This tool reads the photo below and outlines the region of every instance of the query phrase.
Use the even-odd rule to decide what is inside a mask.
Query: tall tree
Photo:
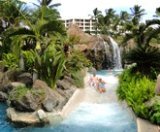
[[[144,9],[141,9],[141,6],[137,5],[133,6],[135,7],[130,8],[132,17],[132,21],[134,25],[138,25],[139,24],[142,17],[142,16],[146,14]]]
[[[17,0],[2,0],[4,1],[0,1],[0,44],[1,42],[0,49],[0,60],[1,58],[3,53],[8,53],[11,49],[11,39],[6,37],[8,34],[14,30],[11,29],[19,27],[24,18],[22,15],[23,14],[25,16],[27,12],[27,7],[26,9],[25,3],[21,2]]]
[[[105,15],[103,16],[104,15],[100,15],[98,18],[98,23],[99,21],[98,25],[100,29],[102,34],[106,34],[111,35],[112,33],[112,35],[114,34],[118,24],[118,16],[115,11],[114,9],[110,8],[105,10]]]
[[[39,2],[39,6],[46,6],[50,8],[54,8],[60,6],[62,4],[58,3],[53,4],[53,0],[36,0]],[[36,5],[36,4],[35,3],[35,5]]]
[[[95,22],[95,33],[97,36],[98,32],[98,18],[101,13],[102,12],[97,9],[99,8],[95,8],[93,11],[94,18]]]

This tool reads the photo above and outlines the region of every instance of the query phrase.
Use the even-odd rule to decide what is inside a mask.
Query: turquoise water
[[[15,129],[11,123],[7,121],[6,116],[6,110],[7,106],[3,103],[0,103],[0,131],[3,132],[11,132],[15,130]]]
[[[96,72],[97,75],[107,76],[112,75],[119,75],[123,70],[124,69],[118,70],[114,69],[116,70],[101,70]]]
[[[106,98],[106,96],[114,87],[110,86],[112,87],[107,91],[108,93],[101,96],[102,101],[98,101],[94,103],[88,102],[81,103],[78,108],[76,108],[72,113],[71,111],[70,115],[59,124],[55,126],[56,125],[50,125],[43,127],[35,127],[15,128],[13,125],[6,121],[6,112],[5,114],[6,105],[2,104],[0,104],[0,131],[5,132],[56,132],[137,132],[137,127],[132,115],[128,110],[128,109],[117,102],[115,102],[105,103],[104,98]],[[112,74],[109,72],[104,71],[101,71],[97,72],[97,75],[101,75],[105,77],[108,77],[116,74]],[[111,79],[113,78],[109,78],[107,79]]]
[[[57,127],[50,126],[43,128],[25,128],[18,131],[20,132],[45,132],[136,132],[136,125],[134,121],[131,117],[131,115],[118,104],[117,103],[107,104],[96,104],[86,103],[82,103],[76,110],[71,113],[67,119],[63,121],[60,125],[56,126]]]
[[[3,132],[13,132],[11,131],[18,132],[129,132],[136,132],[136,125],[133,119],[129,113],[122,107],[118,104],[117,103],[105,104],[96,104],[86,103],[82,103],[78,108],[69,115],[67,119],[63,121],[60,125],[54,126],[46,126],[42,128],[34,127],[19,128],[15,128],[9,123],[5,121],[5,115],[4,111],[5,107],[4,105],[0,105],[0,107],[4,109],[2,110],[1,108],[1,116],[0,121],[1,119],[0,130]]]

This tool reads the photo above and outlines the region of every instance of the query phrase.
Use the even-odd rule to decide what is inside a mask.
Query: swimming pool
[[[69,114],[67,118],[63,120],[60,124],[54,125],[48,125],[44,127],[34,127],[16,128],[11,124],[5,121],[5,112],[6,106],[4,105],[0,105],[0,113],[2,117],[1,119],[0,117],[0,130],[2,130],[5,132],[13,132],[11,131],[18,132],[137,132],[137,128],[136,123],[134,119],[134,117],[128,108],[117,101],[114,96],[110,96],[114,94],[115,94],[115,90],[117,85],[117,79],[114,75],[116,74],[105,74],[102,71],[96,74],[102,78],[109,82],[108,83],[107,92],[104,94],[98,94],[93,88],[90,92],[95,92],[95,101],[93,102],[83,102],[73,111]]]

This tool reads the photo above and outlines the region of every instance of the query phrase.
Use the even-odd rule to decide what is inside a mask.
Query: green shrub
[[[31,93],[33,96],[35,100],[39,100],[39,102],[43,101],[45,98],[45,93],[44,89],[37,89],[39,88],[36,89],[28,88],[24,86],[20,86],[15,88],[10,92],[9,96],[9,100],[18,100],[16,101],[21,100],[22,100],[24,96],[28,93]]]
[[[3,54],[2,58],[2,62],[1,63],[5,68],[10,69],[14,69],[18,68],[18,59],[15,54],[9,53],[7,54]]]
[[[137,47],[129,51],[125,56],[126,61],[132,63],[136,63],[136,65],[135,70],[138,71],[147,76],[154,79],[157,77],[156,74],[156,72],[160,72],[160,68],[159,70],[160,64],[160,52],[159,48],[151,46],[137,46]]]
[[[29,90],[27,87],[23,86],[20,86],[15,88],[10,92],[9,96],[9,100],[21,100],[26,94]]]
[[[160,124],[160,97],[158,96],[154,96],[156,97],[153,97],[150,101],[146,103],[146,106],[149,110],[149,118],[151,122],[156,124]]]
[[[30,71],[32,73],[34,69],[35,61],[36,58],[35,54],[33,50],[29,50],[31,51],[23,51],[23,53],[25,64],[25,69],[26,71]]]
[[[150,110],[145,104],[145,102],[149,101],[150,99],[154,97],[155,82],[147,77],[143,75],[142,75],[138,72],[133,72],[133,70],[131,69],[127,69],[129,70],[126,70],[120,75],[119,80],[119,85],[117,90],[118,98],[121,100],[125,100],[127,103],[133,110],[137,116],[147,119],[151,119],[150,118],[149,112]],[[157,114],[156,113],[156,117],[154,116],[155,121],[157,116]]]

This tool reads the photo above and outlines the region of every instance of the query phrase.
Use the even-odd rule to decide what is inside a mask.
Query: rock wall
[[[0,101],[2,102],[6,102],[9,108],[7,110],[7,115],[8,117],[11,121],[19,124],[30,125],[44,124],[49,122],[49,118],[48,117],[47,119],[45,114],[49,112],[54,113],[61,111],[63,107],[68,101],[76,89],[73,85],[72,83],[72,79],[71,78],[66,76],[61,80],[60,79],[57,83],[57,88],[53,90],[43,81],[41,80],[37,80],[33,82],[29,73],[25,73],[18,71],[8,71],[6,72],[0,72]],[[53,115],[52,113],[51,117],[55,117],[55,114]],[[29,85],[28,84],[33,86],[29,87],[25,87]]]
[[[112,47],[110,41],[108,37],[103,35],[101,36],[95,36],[85,33],[81,30],[80,30],[78,26],[74,25],[71,25],[67,32],[71,39],[72,38],[77,38],[77,40],[73,42],[73,45],[74,49],[78,50],[84,53],[89,60],[93,63],[93,67],[95,67],[97,69],[106,69],[111,68],[113,67],[112,58]]]

